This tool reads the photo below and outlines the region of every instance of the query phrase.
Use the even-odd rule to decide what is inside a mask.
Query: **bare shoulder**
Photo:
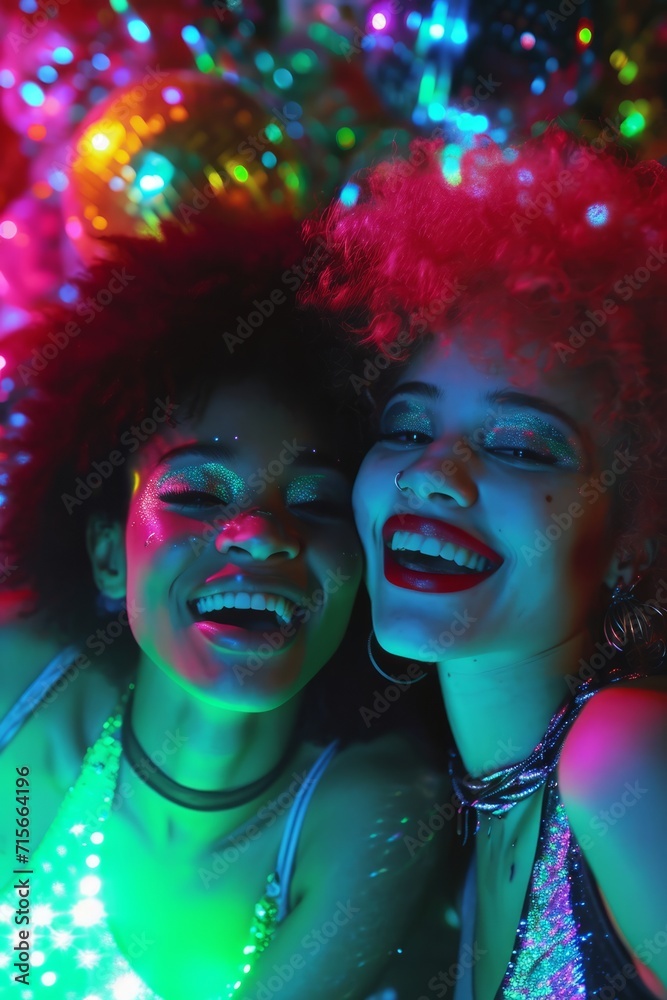
[[[599,794],[606,797],[620,774],[624,774],[629,768],[643,772],[664,768],[667,763],[667,677],[662,676],[615,684],[602,690],[585,705],[566,738],[559,764],[559,783],[566,805],[568,799],[579,801]]]

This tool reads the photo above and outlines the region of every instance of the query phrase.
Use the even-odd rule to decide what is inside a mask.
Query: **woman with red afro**
[[[0,842],[6,879],[1,908],[12,916],[11,961],[2,966],[2,995],[55,986],[54,996],[180,1000],[270,996],[361,1000],[371,989],[407,929],[433,866],[435,850],[405,851],[404,835],[416,834],[438,794],[438,780],[401,736],[389,735],[364,743],[343,740],[314,693],[323,668],[350,704],[342,638],[352,615],[363,558],[351,517],[350,494],[362,433],[356,412],[324,375],[332,362],[348,363],[311,317],[299,319],[292,299],[306,254],[294,222],[229,221],[187,235],[170,230],[162,240],[111,240],[110,257],[77,282],[78,298],[2,344],[18,392],[5,435],[3,554],[13,569],[6,586],[30,588],[38,595],[40,623],[67,646],[28,686],[19,659],[4,662],[0,739],[6,829]]]
[[[590,143],[555,127],[517,149],[501,150],[485,140],[464,155],[459,176],[444,176],[441,145],[416,143],[409,161],[381,164],[361,180],[355,206],[336,205],[311,231],[326,237],[329,257],[308,300],[339,315],[376,350],[374,360],[355,373],[352,383],[377,401],[377,435],[354,484],[353,503],[367,558],[367,579],[378,646],[437,670],[454,739],[450,770],[462,834],[477,837],[462,901],[462,955],[455,998],[667,998],[667,863],[663,841],[667,815],[667,697],[663,611],[667,596],[667,339],[664,322],[667,282],[667,170],[654,162],[633,164],[604,135]],[[372,637],[368,651],[377,666],[382,654]],[[421,988],[429,996],[442,987],[437,977]]]

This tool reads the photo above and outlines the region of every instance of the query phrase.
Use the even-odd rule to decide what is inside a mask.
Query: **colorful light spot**
[[[54,67],[47,65],[43,65],[37,71],[37,77],[44,83],[49,84],[55,82],[58,78],[58,72]]]
[[[98,215],[93,218],[91,223],[94,229],[98,231],[102,231],[106,229],[108,225],[107,220],[103,217]]]
[[[91,61],[94,68],[99,71],[103,71],[109,68],[110,64],[110,60],[106,54],[99,52],[93,55]]]
[[[431,38],[435,40],[439,40],[443,38],[445,34],[445,28],[443,24],[439,23],[432,23],[429,28],[429,34]]]
[[[644,117],[639,111],[635,111],[621,124],[620,129],[621,133],[627,137],[635,136],[645,128],[646,122]]]
[[[274,153],[270,151],[266,151],[268,152],[263,153],[261,159],[262,164],[268,169],[275,167],[277,163],[277,159]]]
[[[453,44],[462,45],[466,43],[468,39],[468,33],[466,25],[463,19],[457,18],[454,22],[451,33],[451,40]]]
[[[127,0],[110,0],[110,5],[113,10],[117,13],[125,13],[128,9],[129,4],[128,4]]]
[[[588,207],[586,213],[586,217],[591,226],[602,226],[607,222],[609,214],[607,206],[601,203],[597,203]]]
[[[630,59],[621,69],[618,75],[618,79],[622,84],[627,85],[633,82],[637,75],[638,71],[638,64],[631,60]]]
[[[347,207],[351,207],[355,205],[358,199],[360,190],[358,185],[350,182],[347,182],[342,189],[339,198],[342,204]]]
[[[530,87],[532,94],[539,95],[543,93],[546,87],[546,83],[544,79],[540,77],[537,77],[532,80]]]
[[[150,41],[151,33],[149,27],[145,22],[138,18],[132,18],[127,23],[127,28],[128,32],[133,39],[140,43],[144,43]]]
[[[100,922],[105,915],[105,911],[103,905],[99,899],[95,898],[88,898],[78,902],[72,907],[71,911],[73,922],[76,926],[85,927],[92,926]]]
[[[29,81],[22,84],[19,91],[24,102],[31,107],[38,107],[42,106],[45,100],[45,95],[41,87],[33,81]]]
[[[193,25],[187,25],[182,28],[181,36],[184,42],[188,45],[196,45],[201,38],[199,30]]]
[[[104,838],[103,832],[96,831],[91,834],[90,838],[90,842],[97,845],[103,842]]]
[[[592,39],[592,32],[589,27],[584,27],[579,30],[577,37],[582,45],[588,45]]]
[[[381,12],[377,12],[371,16],[371,25],[375,30],[380,31],[384,29],[387,25],[387,18],[385,14]]]
[[[614,69],[619,70],[623,68],[628,63],[628,56],[622,50],[616,49],[611,54],[609,58],[609,62]]]
[[[536,43],[536,39],[534,35],[530,32],[524,32],[520,35],[520,39],[519,39],[521,47],[525,50],[532,50]]]
[[[406,26],[411,30],[418,30],[421,24],[422,20],[422,16],[419,12],[415,11],[411,11],[406,18]]]
[[[60,65],[67,65],[73,61],[74,55],[72,51],[65,46],[58,46],[52,53],[53,60]]]
[[[287,89],[293,84],[293,77],[289,70],[282,68],[278,68],[273,74],[273,82],[281,89]]]
[[[240,165],[236,165],[233,170],[234,177],[240,182],[243,183],[248,180],[249,174],[247,170],[244,166]]]
[[[177,105],[182,101],[183,97],[182,93],[177,87],[167,87],[162,90],[162,97],[167,104],[172,105]]]
[[[352,129],[348,127],[341,127],[336,133],[336,141],[339,146],[344,149],[350,149],[356,144],[356,136]]]
[[[16,81],[13,73],[8,69],[2,69],[0,72],[0,88],[8,89],[14,86]]]
[[[266,137],[270,142],[279,143],[282,141],[283,137],[281,130],[275,123],[269,123],[265,128]]]
[[[99,132],[93,135],[91,139],[91,144],[96,151],[105,151],[110,145],[110,140],[108,136],[103,133]]]
[[[97,895],[101,888],[101,881],[99,877],[95,875],[89,875],[82,878],[79,883],[79,890],[81,894],[88,897]]]
[[[16,224],[10,219],[0,223],[0,238],[7,239],[11,239],[15,237],[18,230]]]
[[[54,972],[49,971],[44,973],[41,977],[41,981],[43,985],[49,987],[55,984],[57,978]]]
[[[255,55],[255,64],[260,71],[260,72],[267,73],[271,71],[275,64],[273,56],[268,51],[261,51]]]

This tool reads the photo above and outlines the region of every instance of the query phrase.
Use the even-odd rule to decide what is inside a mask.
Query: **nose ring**
[[[403,473],[403,469],[396,474],[394,482],[397,488],[400,492],[404,492],[408,490],[408,487],[402,486],[400,485],[399,480]]]

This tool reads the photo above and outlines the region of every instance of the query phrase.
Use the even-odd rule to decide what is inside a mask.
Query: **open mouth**
[[[458,529],[431,519],[424,519],[409,515],[389,518],[383,529],[385,578],[396,586],[427,592],[443,593],[469,589],[494,573],[502,563],[502,559],[487,546]],[[474,549],[463,543],[469,539],[475,544]]]
[[[193,617],[195,625],[205,636],[220,645],[230,645],[236,648],[245,648],[279,632],[284,637],[281,646],[292,640],[303,623],[304,609],[283,595],[271,593],[251,593],[241,591],[235,592],[215,593],[189,601],[188,607]]]

